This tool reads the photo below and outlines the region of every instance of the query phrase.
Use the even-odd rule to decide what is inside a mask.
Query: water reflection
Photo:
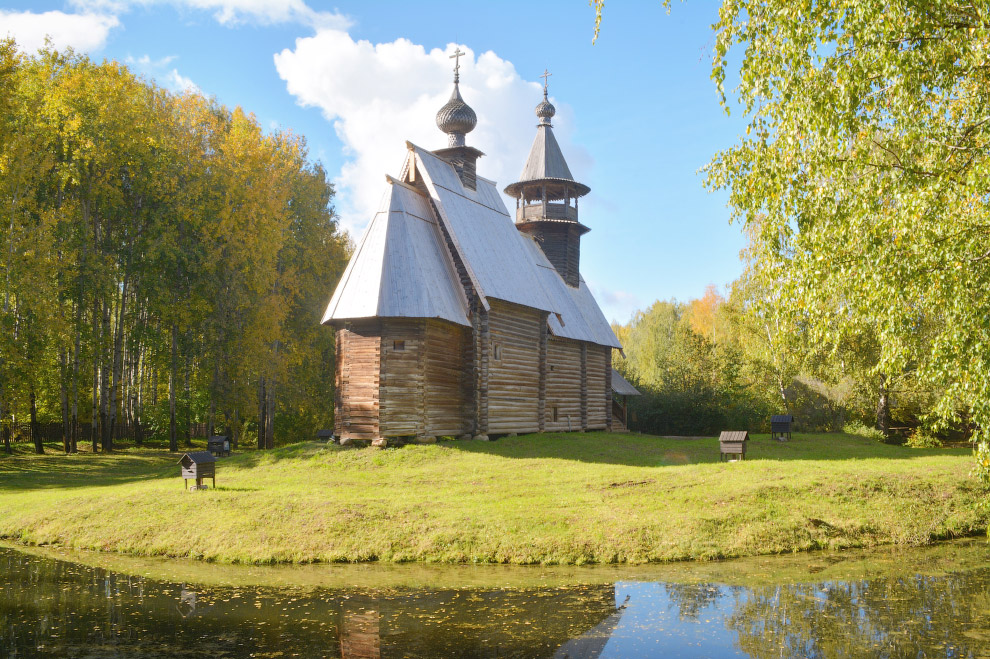
[[[646,581],[638,571],[628,580],[576,585],[452,588],[393,587],[371,588],[208,586],[154,579],[0,547],[0,656],[173,657],[315,656],[361,658],[422,657],[554,657],[567,658],[675,656],[828,657],[990,657],[990,577],[985,546],[974,545],[970,566],[955,555],[952,572],[924,573],[907,567],[900,573],[886,569],[857,578],[774,582],[762,575],[754,582],[711,579],[710,571],[694,581],[684,567],[655,572],[664,577]]]

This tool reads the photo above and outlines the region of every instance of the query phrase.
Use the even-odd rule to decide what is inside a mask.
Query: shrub
[[[882,442],[886,442],[886,438],[880,430],[869,426],[860,421],[851,421],[843,426],[843,432],[847,434],[860,436]]]
[[[942,446],[942,440],[926,432],[922,428],[917,428],[906,441],[906,445],[912,448],[938,448]]]

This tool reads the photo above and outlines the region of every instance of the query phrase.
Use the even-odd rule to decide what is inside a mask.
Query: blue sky
[[[469,54],[462,61],[462,94],[479,114],[479,125],[467,141],[488,154],[479,164],[479,173],[505,186],[520,173],[536,130],[533,107],[541,100],[539,75],[550,69],[550,95],[558,110],[554,128],[575,177],[592,188],[581,204],[581,221],[592,229],[582,242],[582,271],[609,319],[623,321],[657,299],[700,297],[708,283],[723,287],[740,274],[743,240],[739,226],[729,224],[725,193],[706,193],[699,171],[717,151],[733,145],[744,126],[738,112],[727,118],[709,76],[717,3],[706,0],[677,4],[667,14],[657,0],[607,4],[600,39],[592,46],[593,10],[584,2],[320,2],[316,0],[0,0],[0,35],[9,33],[31,49],[49,32],[57,45],[71,45],[97,59],[117,59],[157,83],[177,90],[192,86],[230,106],[242,106],[267,129],[287,129],[306,137],[312,158],[320,160],[338,185],[337,207],[344,226],[358,237],[377,205],[386,173],[398,174],[408,139],[427,148],[443,147],[445,136],[436,129],[433,117],[451,91],[451,63],[446,56],[457,44]]]

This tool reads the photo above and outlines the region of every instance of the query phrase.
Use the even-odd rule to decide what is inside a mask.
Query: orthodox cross
[[[455,68],[454,66],[455,80],[459,77],[459,57],[467,54],[461,51],[457,46],[454,53],[448,58],[455,59]]]
[[[544,92],[546,96],[548,84],[548,77],[552,75],[552,74],[547,71],[549,70],[545,68],[544,74],[543,75],[537,77],[540,77],[544,79]]]

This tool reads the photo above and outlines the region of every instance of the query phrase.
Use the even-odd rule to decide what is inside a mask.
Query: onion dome
[[[551,74],[546,70],[543,75],[544,81],[543,99],[535,108],[535,114],[541,120],[537,126],[537,134],[532,146],[528,159],[518,181],[507,186],[503,191],[510,197],[529,200],[542,199],[545,191],[546,197],[552,201],[573,199],[587,194],[591,191],[588,186],[574,180],[552,129],[551,119],[556,113],[555,107],[548,99],[548,86],[546,80]]]
[[[535,111],[536,116],[540,119],[540,125],[544,125],[551,126],[550,119],[556,114],[555,106],[548,101],[547,90],[545,87],[543,101],[536,106]]]
[[[465,145],[465,134],[473,130],[477,124],[477,116],[474,110],[464,102],[460,94],[456,73],[453,92],[449,100],[438,112],[436,116],[436,122],[439,129],[448,134],[448,145],[452,147]]]

